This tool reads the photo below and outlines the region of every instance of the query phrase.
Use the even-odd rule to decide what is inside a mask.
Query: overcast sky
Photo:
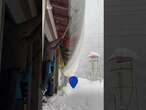
[[[85,15],[85,27],[84,40],[80,56],[79,65],[77,70],[77,74],[82,77],[87,77],[91,69],[90,68],[89,60],[88,56],[90,53],[91,52],[96,52],[100,54],[101,55],[100,62],[99,60],[100,67],[98,71],[102,74],[103,74],[103,40],[104,42],[103,33],[103,0],[86,0]]]

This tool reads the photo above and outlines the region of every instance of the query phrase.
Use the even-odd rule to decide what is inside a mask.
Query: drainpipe
[[[52,12],[52,7],[49,0],[47,2],[47,8],[50,19],[53,30],[55,36],[54,36],[57,40],[58,37],[56,28],[53,15]]]
[[[44,32],[45,34],[45,30],[44,26],[45,28],[44,22],[45,24],[45,14],[46,4],[46,0],[43,0],[42,7],[43,7],[42,10],[42,58],[43,60],[44,47],[44,34],[45,36]]]
[[[43,0],[43,5],[42,3],[43,11],[43,18],[42,16],[43,21],[42,26],[43,27],[42,30],[42,59],[43,57],[44,46],[44,42],[45,28],[45,24],[44,24],[46,20],[46,15],[47,13],[49,17],[49,21],[48,21],[50,25],[49,26],[49,30],[51,30],[51,36],[49,36],[53,38],[51,39],[55,39],[54,40],[58,38],[58,36],[55,24],[52,12],[52,7],[49,0]]]

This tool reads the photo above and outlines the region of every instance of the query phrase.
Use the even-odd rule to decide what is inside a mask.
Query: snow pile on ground
[[[63,87],[63,91],[61,91],[56,95],[48,99],[46,104],[45,102],[43,105],[43,110],[103,110],[103,81],[91,81],[84,79],[80,78],[78,79],[79,81],[77,87],[74,89],[71,88],[69,84],[64,88]]]

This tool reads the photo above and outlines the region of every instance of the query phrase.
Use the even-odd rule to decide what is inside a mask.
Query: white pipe
[[[44,35],[45,31],[43,30],[45,30],[44,26],[45,28],[44,22],[45,24],[45,14],[46,4],[46,0],[43,0],[42,7],[43,7],[42,12],[42,58],[43,60],[44,47]]]
[[[5,9],[4,11],[5,7],[4,3],[6,3],[4,1],[0,1],[0,20],[1,18],[0,23],[0,70],[1,68],[1,62],[2,58],[1,60],[2,54],[2,50],[3,44],[2,46],[3,42],[3,38],[4,24],[4,19]]]
[[[47,8],[50,19],[53,30],[56,40],[58,37],[58,36],[55,24],[54,19],[52,12],[52,7],[49,0],[47,2]]]

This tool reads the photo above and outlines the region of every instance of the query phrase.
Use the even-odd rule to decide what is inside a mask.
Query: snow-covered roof
[[[99,58],[100,56],[101,55],[96,52],[90,52],[88,56],[90,58]]]

